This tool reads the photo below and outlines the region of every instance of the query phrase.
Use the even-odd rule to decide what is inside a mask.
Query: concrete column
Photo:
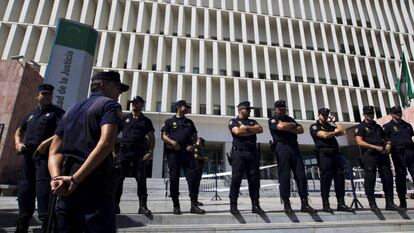
[[[163,141],[160,139],[155,139],[155,145],[153,155],[152,175],[152,178],[162,178],[163,160],[163,156],[164,150]]]

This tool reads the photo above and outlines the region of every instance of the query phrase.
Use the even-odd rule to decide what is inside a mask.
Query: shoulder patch
[[[48,113],[44,116],[48,117],[52,114],[50,113]]]
[[[313,125],[312,128],[313,130],[317,130],[317,126],[315,125]]]
[[[131,120],[128,118],[124,121],[127,123]]]
[[[31,116],[28,118],[27,122],[31,121],[31,120],[33,117],[33,115],[29,115]]]
[[[122,114],[123,116],[122,111],[121,109],[120,109],[118,109],[117,112],[118,117],[122,118]]]
[[[272,118],[271,123],[275,123],[276,121],[277,120],[273,119]]]
[[[229,122],[229,125],[232,125],[233,123],[233,121],[231,119]]]
[[[359,133],[357,132],[359,131],[357,127],[355,130],[355,133]]]

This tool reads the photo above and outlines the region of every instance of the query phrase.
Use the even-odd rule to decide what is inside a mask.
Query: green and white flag
[[[89,84],[92,70],[98,33],[92,26],[69,20],[60,18],[58,22],[54,40],[45,74],[45,83],[55,86],[53,103],[58,106],[66,110],[77,102],[87,98],[89,88]]]
[[[412,89],[411,82],[411,77],[407,60],[406,59],[404,51],[402,53],[402,61],[399,78],[397,80],[396,88],[401,100],[402,105],[404,108],[408,105],[410,101],[414,96]]]

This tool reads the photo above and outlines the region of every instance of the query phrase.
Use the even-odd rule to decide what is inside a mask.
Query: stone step
[[[414,224],[412,221],[390,220],[385,221],[377,220],[369,220],[365,221],[348,221],[326,222],[317,222],[295,223],[296,224],[288,223],[262,223],[240,224],[216,224],[214,223],[206,225],[158,225],[142,226],[123,228],[118,228],[118,233],[127,232],[261,232],[284,233],[310,233],[308,232],[317,233],[322,233],[333,232],[338,233],[361,232],[410,232],[414,231]]]
[[[189,225],[187,226],[218,224],[237,224],[241,223],[246,224],[275,223],[299,223],[332,222],[353,221],[357,223],[363,221],[370,221],[383,220],[387,221],[391,220],[402,221],[402,222],[409,221],[414,225],[414,210],[411,210],[405,213],[400,213],[392,211],[382,211],[376,214],[368,210],[361,210],[354,213],[339,212],[335,211],[334,214],[322,212],[320,212],[313,214],[302,213],[297,210],[294,215],[288,216],[282,211],[269,211],[262,215],[253,214],[250,210],[245,210],[241,211],[241,216],[237,217],[231,215],[228,211],[212,212],[210,211],[203,215],[191,214],[189,213],[189,209],[183,209],[182,207],[183,215],[174,215],[170,213],[157,213],[153,215],[151,219],[141,215],[135,214],[123,214],[117,216],[117,226],[121,228],[133,225],[139,226],[162,225]]]

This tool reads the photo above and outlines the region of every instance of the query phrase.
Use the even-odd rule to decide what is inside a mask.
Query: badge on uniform
[[[399,131],[397,127],[395,126],[393,126],[393,130],[394,132],[398,132]]]
[[[172,126],[174,127],[172,128],[177,128],[177,126],[176,122],[173,122]]]
[[[48,117],[52,114],[50,113],[48,113],[44,116]]]
[[[124,121],[127,123],[131,120],[128,118]]]
[[[365,127],[366,134],[367,133],[371,132],[369,131],[371,130],[367,127]]]

